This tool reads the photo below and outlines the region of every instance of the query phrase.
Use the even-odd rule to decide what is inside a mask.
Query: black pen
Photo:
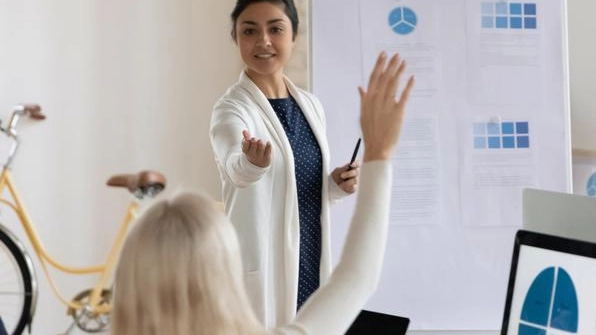
[[[361,138],[358,138],[357,142],[352,155],[349,165],[347,171],[348,169],[348,171],[352,169],[352,165],[355,161],[358,153],[361,142]]]

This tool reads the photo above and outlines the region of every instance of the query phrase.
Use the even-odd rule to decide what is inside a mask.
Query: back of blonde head
[[[216,208],[210,199],[196,194],[186,193],[169,200],[159,202],[150,207],[137,222],[127,238],[116,270],[112,335],[213,335],[260,334],[264,332],[253,313],[248,301],[242,279],[242,269],[237,239],[233,228],[223,213]]]

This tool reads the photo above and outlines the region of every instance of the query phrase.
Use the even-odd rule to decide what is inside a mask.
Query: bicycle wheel
[[[31,261],[23,247],[13,234],[8,231],[4,226],[0,225],[0,317],[8,335],[20,335],[32,319],[35,307],[37,293],[36,291],[37,287],[34,272]]]

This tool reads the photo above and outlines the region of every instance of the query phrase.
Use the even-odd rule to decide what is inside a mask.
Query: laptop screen
[[[501,335],[596,334],[596,244],[533,232],[520,230],[516,235],[502,327]]]

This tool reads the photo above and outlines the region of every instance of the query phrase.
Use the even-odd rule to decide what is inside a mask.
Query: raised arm
[[[278,334],[341,335],[345,332],[376,288],[381,272],[386,241],[390,203],[392,170],[391,159],[399,136],[404,114],[405,106],[414,83],[413,77],[410,77],[399,98],[395,97],[398,87],[399,80],[405,70],[405,65],[396,54],[388,62],[386,54],[382,53],[378,58],[370,77],[367,89],[359,88],[361,100],[361,115],[360,120],[364,143],[364,155],[360,178],[360,187],[356,207],[341,258],[328,283],[315,292],[301,309],[293,324],[275,330]]]

